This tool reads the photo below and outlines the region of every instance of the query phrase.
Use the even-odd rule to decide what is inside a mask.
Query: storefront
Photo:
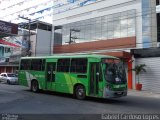
[[[160,78],[159,80],[160,76],[160,48],[152,48],[148,49],[144,49],[132,50],[135,60],[134,62],[136,67],[136,65],[144,64],[146,65],[145,70],[146,68],[146,72],[144,72],[140,73],[140,75],[139,80],[140,78],[140,83],[142,83],[142,90],[145,90],[157,93],[160,93]],[[135,75],[135,80],[133,84],[135,85],[136,79],[137,79]]]

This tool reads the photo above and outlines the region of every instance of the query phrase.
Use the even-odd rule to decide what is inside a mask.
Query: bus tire
[[[80,100],[81,100],[85,99],[86,95],[86,93],[85,89],[82,85],[78,85],[75,90],[75,97]]]
[[[39,90],[39,86],[37,81],[35,80],[31,82],[31,91],[36,92],[40,91]]]

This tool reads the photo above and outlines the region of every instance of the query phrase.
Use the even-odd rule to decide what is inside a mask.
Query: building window
[[[160,42],[160,13],[158,13],[157,16],[157,41]]]
[[[111,39],[115,39],[119,38],[130,37],[135,36],[136,32],[135,34],[136,15],[136,11],[134,10],[131,10],[123,12],[120,13],[112,14],[95,18],[85,20],[72,23],[63,25],[62,30],[62,44],[68,44],[70,40],[70,36],[71,37],[75,38],[71,41],[74,41],[74,43],[78,43],[95,41]],[[70,33],[71,28],[72,29],[80,31],[78,32],[74,32]]]
[[[10,48],[6,48],[5,46],[5,53],[10,53],[11,51],[11,49]]]
[[[151,9],[151,8],[150,4],[151,6],[150,0],[142,0],[142,35],[143,47],[146,48],[151,47],[152,43],[151,45],[151,30],[153,26],[152,27],[150,23],[152,22],[151,21],[151,11],[150,13]]]
[[[156,0],[156,5],[160,5],[160,0]]]

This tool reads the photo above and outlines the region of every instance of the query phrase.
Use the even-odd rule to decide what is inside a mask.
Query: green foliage
[[[138,75],[142,72],[146,72],[146,69],[144,67],[147,65],[143,64],[139,64],[141,65],[136,65],[134,69],[131,70],[135,71],[136,75]]]
[[[142,72],[146,72],[145,66],[147,65],[144,64],[139,64],[141,65],[136,65],[134,69],[132,69],[134,72],[135,70],[135,72],[138,77],[138,84],[139,82],[139,74]]]

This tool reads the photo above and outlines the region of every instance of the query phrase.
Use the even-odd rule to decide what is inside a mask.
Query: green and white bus
[[[37,92],[40,90],[47,90],[52,91],[72,94],[78,99],[83,99],[87,96],[97,97],[102,98],[113,98],[125,96],[127,95],[127,84],[126,73],[124,67],[124,63],[119,59],[115,57],[111,56],[92,54],[83,54],[81,55],[58,55],[54,56],[34,57],[22,57],[21,59],[19,71],[18,76],[20,86],[21,85],[28,86],[33,92]]]

